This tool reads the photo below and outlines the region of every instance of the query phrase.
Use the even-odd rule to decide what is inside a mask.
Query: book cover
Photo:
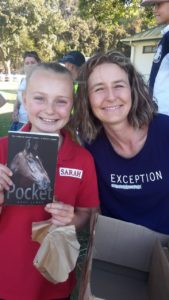
[[[5,193],[5,205],[44,205],[53,201],[54,186],[56,170],[56,166],[58,149],[59,139],[59,135],[57,134],[35,133],[31,132],[9,131],[8,134],[8,157],[7,166],[12,170],[13,174],[11,178],[13,182],[13,186],[10,187],[10,190]]]

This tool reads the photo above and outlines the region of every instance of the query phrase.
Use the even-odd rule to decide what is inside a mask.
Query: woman
[[[97,171],[100,195],[102,214],[107,216],[142,225],[162,233],[169,233],[169,217],[168,213],[169,209],[169,117],[161,114],[156,114],[156,110],[155,105],[148,93],[148,89],[141,76],[135,69],[128,58],[117,52],[110,52],[106,54],[98,54],[88,60],[86,64],[82,68],[79,80],[81,83],[78,90],[75,121],[82,139],[87,142],[86,146],[94,157]]]
[[[23,54],[24,64],[24,70],[25,76],[20,82],[17,94],[17,98],[14,106],[14,110],[12,116],[13,122],[11,126],[10,130],[19,130],[24,124],[28,122],[28,118],[27,113],[23,104],[23,92],[25,91],[26,85],[26,78],[29,74],[33,67],[39,63],[41,61],[36,51],[25,51],[24,56]]]

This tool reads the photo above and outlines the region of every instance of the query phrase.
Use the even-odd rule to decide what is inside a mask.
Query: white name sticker
[[[78,169],[66,168],[59,168],[59,174],[60,176],[71,177],[77,178],[81,179],[83,174],[83,171]]]

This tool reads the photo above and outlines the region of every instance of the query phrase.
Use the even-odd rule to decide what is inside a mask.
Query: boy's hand
[[[67,225],[72,224],[72,223],[74,216],[74,207],[70,205],[65,204],[61,202],[52,202],[54,203],[50,203],[45,206],[45,210],[52,215],[51,220],[51,221],[54,225],[63,226]]]

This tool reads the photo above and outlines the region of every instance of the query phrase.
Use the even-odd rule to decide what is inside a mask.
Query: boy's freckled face
[[[68,123],[73,103],[73,82],[69,76],[65,74],[56,73],[52,70],[38,69],[32,74],[27,87],[24,98],[24,101],[26,109],[27,110],[29,119],[32,125],[31,131],[37,132],[60,133],[60,130]]]

